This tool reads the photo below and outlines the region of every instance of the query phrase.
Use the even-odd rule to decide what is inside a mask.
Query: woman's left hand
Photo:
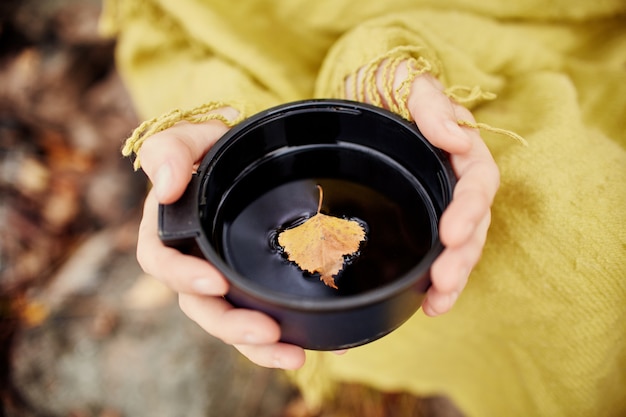
[[[428,75],[423,75],[416,78],[412,85],[408,101],[408,108],[419,129],[432,144],[448,152],[451,160],[452,166],[458,179],[451,202],[442,215],[439,226],[440,239],[445,247],[443,252],[432,265],[431,272],[432,284],[422,305],[423,312],[431,317],[450,311],[466,284],[470,273],[481,257],[491,219],[491,206],[500,183],[500,176],[498,168],[489,150],[476,129],[460,127],[456,121],[461,120],[476,123],[469,109],[454,102],[444,94],[442,85],[434,78]]]
[[[481,257],[491,219],[491,208],[500,180],[499,171],[491,154],[477,130],[458,126],[459,119],[475,124],[474,118],[468,109],[453,101],[444,93],[444,88],[438,80],[429,74],[423,74],[416,77],[411,85],[407,101],[407,106],[410,114],[424,136],[434,145],[450,154],[450,159],[458,181],[453,194],[453,199],[442,215],[439,226],[440,239],[445,248],[441,255],[436,259],[431,269],[431,285],[422,304],[423,312],[429,316],[436,316],[447,312],[452,308],[467,282],[470,273]],[[407,77],[405,66],[401,64],[395,74],[394,88],[398,88]],[[355,98],[350,89],[354,80],[348,79],[346,83],[347,98]],[[379,93],[385,84],[380,73],[377,80]],[[383,106],[389,108],[383,99]],[[366,95],[365,102],[370,101]]]

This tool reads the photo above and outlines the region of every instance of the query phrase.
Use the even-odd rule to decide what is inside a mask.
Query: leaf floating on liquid
[[[318,185],[320,196],[316,214],[298,226],[282,231],[278,236],[278,243],[285,250],[289,260],[296,263],[302,270],[321,275],[320,279],[328,286],[337,289],[334,278],[344,267],[344,256],[351,256],[357,252],[361,243],[365,238],[365,231],[362,225],[356,221],[344,219],[320,213],[323,196],[323,189]]]

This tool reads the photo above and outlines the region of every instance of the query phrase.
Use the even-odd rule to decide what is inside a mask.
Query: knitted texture
[[[183,111],[176,109],[160,116],[151,119],[144,122],[134,130],[132,134],[125,142],[122,152],[123,156],[134,156],[134,161],[133,165],[136,171],[141,167],[139,156],[139,151],[146,139],[155,134],[175,125],[175,124],[183,121],[191,123],[203,123],[212,120],[218,120],[222,122],[227,126],[231,127],[237,124],[245,118],[245,114],[240,111],[237,117],[231,120],[219,112],[220,109],[227,107],[233,107],[221,102],[212,102],[187,111]]]
[[[374,0],[354,1],[254,0],[235,2],[224,0],[107,0],[102,26],[118,37],[118,64],[140,112],[147,120],[175,109],[192,109],[209,102],[244,103],[241,114],[250,115],[280,102],[317,97],[345,97],[348,93],[380,103],[392,103],[392,109],[406,117],[405,99],[407,84],[393,89],[387,76],[382,90],[375,88],[375,71],[391,72],[406,64],[412,77],[426,71],[439,77],[449,97],[471,109],[479,123],[468,126],[480,128],[501,171],[501,186],[493,206],[492,224],[482,259],[472,273],[467,286],[451,312],[434,319],[418,313],[392,334],[340,356],[310,351],[305,368],[293,374],[308,400],[314,403],[333,393],[335,381],[361,382],[383,390],[407,390],[418,395],[446,394],[469,416],[626,416],[626,188],[623,183],[626,171],[626,3],[622,0],[486,1],[454,0]],[[519,133],[528,147],[494,137],[490,130]]]

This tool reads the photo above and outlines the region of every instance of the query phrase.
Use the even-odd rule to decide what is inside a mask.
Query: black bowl
[[[438,237],[438,220],[449,201],[456,181],[446,153],[432,146],[412,123],[384,109],[356,102],[340,100],[308,100],[275,107],[253,116],[227,132],[206,155],[182,198],[174,204],[160,207],[159,232],[164,244],[204,257],[221,271],[231,284],[227,299],[235,306],[263,311],[275,319],[281,326],[282,341],[317,350],[335,350],[365,344],[392,332],[417,311],[430,284],[430,266],[443,249]],[[366,229],[367,235],[357,254],[346,260],[344,268],[335,278],[337,289],[324,285],[317,274],[308,273],[287,259],[276,238],[280,232],[315,214],[319,199],[318,184],[324,191],[322,213],[359,221]]]

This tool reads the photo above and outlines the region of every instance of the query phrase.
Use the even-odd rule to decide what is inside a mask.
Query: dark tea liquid
[[[406,198],[400,205],[381,192],[351,181],[323,178],[295,180],[272,188],[261,193],[250,201],[248,196],[234,189],[223,208],[222,229],[216,235],[218,248],[226,262],[243,276],[277,292],[310,298],[330,298],[361,293],[381,286],[397,278],[418,264],[431,247],[436,229],[428,218],[432,210],[429,200],[416,194]],[[319,198],[318,184],[323,188],[322,213],[358,221],[366,227],[366,239],[361,245],[360,252],[349,261],[335,278],[338,289],[327,287],[319,278],[319,274],[304,273],[295,263],[288,261],[277,242],[277,233],[316,214]]]

